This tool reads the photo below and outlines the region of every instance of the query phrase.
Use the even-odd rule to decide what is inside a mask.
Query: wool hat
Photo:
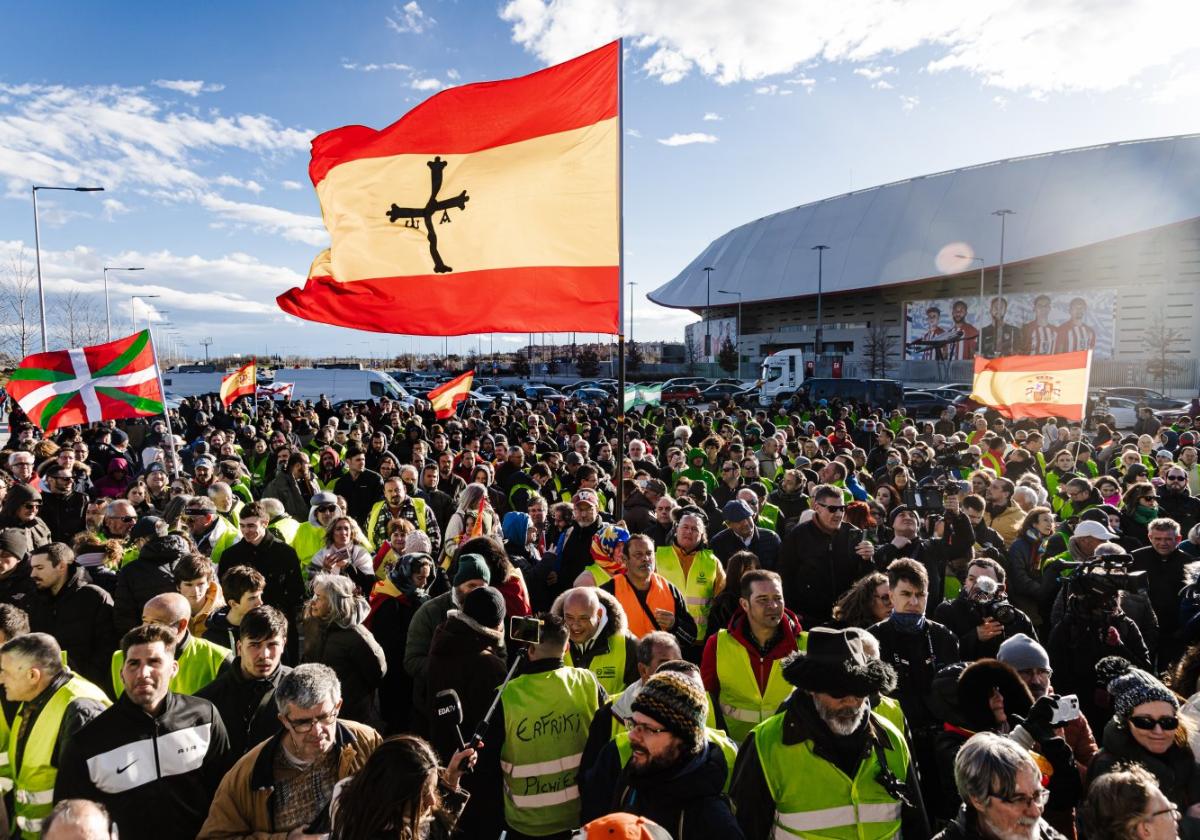
[[[742,499],[732,499],[723,506],[722,511],[723,516],[726,521],[731,523],[738,522],[753,518],[754,513],[750,506]]]
[[[574,835],[573,840],[671,840],[671,834],[659,825],[641,816],[621,812],[608,814],[592,821],[585,825]]]
[[[463,600],[458,617],[478,632],[498,640],[502,638],[506,611],[502,594],[496,589],[486,585],[471,591]]]
[[[35,487],[29,484],[13,483],[9,489],[7,497],[11,501],[14,508],[26,503],[42,501],[42,493]]]
[[[1050,663],[1047,652],[1041,644],[1024,633],[1018,633],[1004,641],[999,647],[996,658],[1018,671],[1029,669],[1041,669],[1050,670]]]
[[[1098,678],[1107,683],[1107,691],[1111,698],[1114,718],[1121,722],[1140,704],[1156,701],[1165,702],[1178,711],[1180,704],[1175,694],[1153,675],[1135,667],[1122,657],[1106,657],[1098,662],[1095,669]]]
[[[857,634],[842,630],[819,627],[809,631],[807,650],[794,653],[782,662],[782,673],[787,682],[801,689],[838,696],[852,696],[865,697],[877,692],[888,692],[895,688],[897,677],[891,666],[879,660],[869,659]]]
[[[0,551],[15,557],[23,559],[29,552],[28,538],[22,529],[14,528],[7,528],[0,531]]]
[[[699,753],[705,743],[705,733],[707,706],[706,695],[694,680],[676,672],[661,672],[653,675],[643,683],[631,706],[631,711],[646,715],[683,740],[691,754]]]
[[[130,532],[130,538],[135,539],[165,535],[167,531],[166,523],[163,519],[157,516],[143,516],[135,523]]]
[[[458,567],[452,584],[457,587],[468,581],[477,580],[482,580],[490,585],[491,577],[490,570],[483,556],[475,553],[468,553],[458,558]]]
[[[889,526],[894,526],[895,521],[899,514],[903,512],[910,513],[917,518],[918,527],[921,522],[921,518],[918,512],[904,504],[900,504],[893,509],[889,514],[888,519]]]
[[[124,431],[117,429],[118,430],[113,430],[110,436],[110,443],[115,445],[128,443],[129,439],[128,435]]]

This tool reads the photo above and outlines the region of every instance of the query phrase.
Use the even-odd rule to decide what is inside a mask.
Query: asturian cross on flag
[[[619,179],[620,129],[619,98],[620,44],[615,42],[569,61],[517,79],[465,85],[438,93],[383,130],[351,125],[315,137],[309,169],[332,245],[314,260],[304,289],[295,288],[278,297],[279,307],[296,317],[364,330],[415,335],[456,335],[487,332],[570,331],[617,333],[620,289]]]

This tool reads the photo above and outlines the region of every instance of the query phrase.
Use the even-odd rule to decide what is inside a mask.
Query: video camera
[[[948,443],[940,450],[935,453],[935,464],[947,470],[966,469],[973,469],[976,465],[975,459],[967,451],[972,445],[964,441],[958,441],[953,443]]]
[[[1133,559],[1128,555],[1105,555],[1092,557],[1082,562],[1068,562],[1064,565],[1070,570],[1067,583],[1068,608],[1077,615],[1097,618],[1114,614],[1117,608],[1120,590],[1135,592],[1146,588],[1146,572],[1132,570]]]
[[[1016,621],[1019,615],[1017,609],[1011,605],[1005,594],[999,591],[999,584],[992,577],[979,577],[976,581],[970,597],[972,606],[979,617],[984,620],[991,618],[1006,627]]]
[[[923,514],[932,513],[941,513],[945,507],[944,499],[948,491],[955,494],[964,491],[964,483],[966,492],[970,490],[969,484],[950,477],[950,469],[939,462],[932,472],[914,485],[908,485],[903,494],[904,505]]]

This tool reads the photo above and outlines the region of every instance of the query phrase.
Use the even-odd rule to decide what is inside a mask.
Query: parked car
[[[599,387],[588,387],[586,388],[580,388],[570,392],[571,399],[575,400],[582,404],[601,405],[607,402],[613,396],[606,390]]]
[[[740,384],[732,384],[726,382],[712,385],[699,392],[699,398],[703,401],[723,401],[732,398],[736,403],[747,394],[749,390]]]
[[[700,400],[700,391],[695,385],[687,384],[664,385],[661,394],[661,399],[663,403],[672,402],[676,402],[690,405]]]
[[[539,400],[560,402],[567,400],[566,396],[552,387],[545,385],[528,385],[522,391],[524,398],[532,402]]]
[[[953,404],[952,400],[943,396],[939,396],[927,391],[911,391],[903,395],[903,405],[908,415],[914,418],[923,417],[938,417],[946,407]]]
[[[1118,398],[1131,401],[1138,405],[1144,405],[1156,411],[1161,410],[1177,410],[1187,408],[1189,402],[1169,397],[1156,390],[1138,387],[1112,387],[1100,389],[1100,393],[1109,398]]]

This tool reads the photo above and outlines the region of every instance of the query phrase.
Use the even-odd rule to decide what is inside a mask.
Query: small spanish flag
[[[1012,356],[987,359],[976,357],[975,361],[972,399],[993,408],[1010,419],[1059,417],[1071,421],[1082,421],[1086,409],[1092,351],[1085,350],[1069,353],[1035,356]]]
[[[223,378],[220,388],[220,397],[223,404],[228,408],[238,398],[244,396],[255,396],[257,383],[256,359]]]
[[[437,419],[445,419],[454,416],[458,403],[466,399],[473,383],[474,370],[471,370],[440,386],[428,392],[427,396],[435,410]]]

